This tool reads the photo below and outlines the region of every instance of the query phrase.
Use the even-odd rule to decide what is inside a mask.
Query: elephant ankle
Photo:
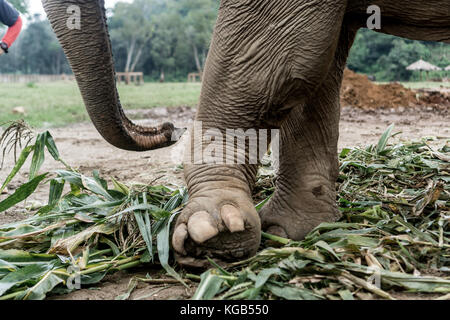
[[[190,164],[185,166],[184,170],[185,178],[190,194],[194,194],[203,190],[210,191],[216,189],[240,189],[251,197],[251,192],[255,182],[257,169],[256,166],[248,165],[207,165],[209,164],[195,165]]]

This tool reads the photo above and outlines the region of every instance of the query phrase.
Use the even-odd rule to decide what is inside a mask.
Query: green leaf
[[[123,193],[123,194],[128,196],[130,192],[129,188],[127,187],[123,184],[117,181],[112,177],[111,176],[112,183],[113,181],[114,189],[115,190],[119,192]]]
[[[108,245],[112,249],[114,256],[118,256],[120,255],[120,251],[117,245],[112,241],[105,237],[101,237],[100,240],[101,243],[104,243]]]
[[[209,300],[213,298],[217,295],[221,288],[222,284],[224,280],[218,276],[213,274],[212,270],[208,270],[201,275],[201,281],[192,299],[193,300]]]
[[[134,212],[134,216],[139,229],[140,233],[144,240],[146,244],[148,252],[150,255],[150,260],[153,260],[153,248],[152,237],[151,224],[149,218],[149,214],[147,213],[144,214],[139,212]],[[143,216],[143,215],[145,216],[145,221]],[[146,262],[150,262],[148,261],[143,261]]]
[[[255,280],[255,288],[259,289],[260,288],[264,286],[271,276],[282,273],[280,272],[282,271],[278,268],[271,268],[267,269],[264,269],[260,272],[258,274]]]
[[[22,224],[24,225],[19,225],[18,227],[11,230],[5,231],[0,231],[0,237],[5,238],[19,236],[21,235],[39,231],[39,230],[43,230],[39,227],[26,224]]]
[[[348,235],[346,238],[347,242],[350,244],[356,245],[360,247],[366,247],[373,248],[378,246],[379,240],[367,237],[360,236],[356,235]]]
[[[168,263],[170,251],[170,242],[169,238],[170,230],[170,226],[173,220],[177,216],[174,213],[167,221],[163,227],[157,235],[157,243],[158,257],[161,264],[168,274],[180,282],[187,287],[188,287],[181,277]]]
[[[58,176],[57,181],[61,182],[60,180],[66,181],[70,183],[70,184],[80,188],[84,188],[80,174],[75,172],[64,170],[57,170],[55,171]]]
[[[17,267],[10,263],[1,259],[0,260],[0,271],[6,271],[4,270],[10,271],[12,272],[17,270]]]
[[[62,279],[56,275],[51,271],[44,275],[44,276],[41,280],[32,287],[27,290],[24,295],[23,300],[43,300],[46,296],[48,292],[52,291],[54,287],[63,282],[63,279]]]
[[[340,259],[336,254],[333,248],[327,243],[323,241],[318,241],[318,242],[314,244],[316,246],[325,250],[331,254],[333,256],[339,261]]]
[[[51,134],[48,131],[44,134],[46,134],[46,145],[47,149],[50,154],[56,161],[60,161],[60,155],[53,138]]]
[[[320,300],[317,296],[313,294],[310,290],[293,287],[288,285],[282,286],[275,285],[271,284],[267,284],[266,286],[269,291],[276,296],[287,300]]]
[[[23,263],[31,263],[35,264],[39,263],[43,263],[47,264],[48,262],[57,258],[55,255],[30,253],[26,251],[21,250],[13,249],[6,250],[0,249],[0,259],[6,261],[15,265]]]
[[[12,180],[22,167],[29,155],[33,150],[34,149],[34,145],[27,147],[23,149],[14,167],[11,172],[6,179],[0,189],[0,195],[2,192],[5,188]]]
[[[342,150],[339,156],[341,158],[345,158],[352,150],[349,148],[346,148],[342,149]]]
[[[264,207],[266,203],[268,203],[272,196],[272,195],[263,200],[255,206],[255,208],[258,212]]]
[[[395,124],[393,122],[383,134],[380,139],[378,143],[376,151],[377,153],[378,154],[379,154],[386,150],[385,149],[388,141],[391,136],[392,131],[394,128]]]
[[[36,138],[32,160],[30,169],[29,178],[31,180],[33,180],[41,167],[45,159],[45,149],[47,134],[45,133],[40,133]]]
[[[100,272],[92,274],[81,275],[81,284],[84,285],[89,285],[96,284],[103,280],[107,273],[107,271],[103,272]]]
[[[81,179],[84,187],[94,193],[102,196],[109,201],[114,201],[115,199],[108,192],[104,187],[100,180],[93,179],[85,177],[86,176],[81,176]]]
[[[0,203],[0,213],[5,211],[17,204],[28,198],[37,188],[41,181],[45,179],[48,173],[45,173],[20,186],[14,193],[14,194],[10,196],[1,202]]]
[[[48,204],[51,205],[55,205],[60,199],[62,195],[65,183],[61,182],[59,182],[53,179],[53,180],[50,181],[50,187]]]
[[[422,240],[430,242],[435,245],[436,245],[439,243],[434,239],[427,233],[421,231],[415,227],[411,224],[403,220],[400,216],[397,216],[393,218],[393,221],[395,221],[399,224],[407,228],[416,236]]]
[[[338,293],[343,300],[355,300],[352,293],[348,290],[342,290],[338,292]]]
[[[54,266],[50,263],[45,264],[36,264],[27,266],[10,273],[0,280],[0,297],[10,289],[13,287],[40,277],[50,270]]]
[[[96,182],[101,186],[102,186],[103,189],[107,191],[108,190],[108,186],[106,180],[105,180],[102,178],[101,178],[98,170],[94,170],[93,173],[93,177]]]

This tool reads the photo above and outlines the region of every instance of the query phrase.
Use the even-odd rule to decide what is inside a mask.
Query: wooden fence
[[[144,76],[143,72],[127,72],[129,73],[123,72],[117,72],[116,75],[116,79],[118,84],[119,84],[123,81],[127,85],[132,82],[138,85],[140,85],[144,83]]]
[[[44,82],[67,81],[74,81],[76,78],[72,75],[60,74],[54,75],[44,75],[34,74],[28,75],[8,74],[0,74],[0,83],[21,83],[40,82]]]
[[[187,81],[190,82],[194,83],[197,82],[202,82],[202,74],[200,73],[189,73],[188,76]]]

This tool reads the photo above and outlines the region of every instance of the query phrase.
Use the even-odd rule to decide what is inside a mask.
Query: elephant
[[[338,174],[338,147],[340,111],[340,88],[348,56],[358,30],[368,27],[368,6],[375,5],[381,9],[381,27],[374,31],[415,40],[437,41],[450,43],[450,1],[446,0],[284,0],[221,0],[219,11],[205,67],[196,121],[202,122],[203,130],[215,128],[224,133],[228,129],[276,129],[280,131],[279,166],[275,193],[258,213],[251,198],[259,164],[247,162],[236,164],[185,161],[184,174],[189,196],[188,203],[179,215],[173,228],[171,241],[178,263],[197,266],[208,257],[223,261],[233,261],[250,257],[256,254],[261,242],[261,231],[295,240],[301,240],[312,230],[323,222],[335,222],[340,216],[336,202],[335,184]],[[47,16],[72,68],[89,115],[95,127],[106,141],[118,148],[133,151],[146,151],[173,145],[182,130],[169,122],[153,128],[136,125],[126,117],[122,109],[116,87],[114,65],[103,0],[42,0]],[[72,13],[67,7],[76,5],[80,10],[80,28],[68,28],[67,21]],[[191,139],[191,149],[204,150],[213,142],[203,138],[196,142]]]

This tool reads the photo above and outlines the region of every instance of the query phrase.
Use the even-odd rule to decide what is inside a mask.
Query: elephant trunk
[[[115,72],[111,46],[106,20],[106,14],[103,0],[42,0],[43,5],[53,29],[57,36],[72,68],[88,113],[94,125],[101,135],[111,144],[121,149],[136,151],[145,151],[168,146],[176,142],[177,135],[183,130],[173,128],[173,124],[166,123],[158,127],[145,127],[134,124],[125,115],[121,106],[116,86]],[[79,16],[79,23],[76,21]]]

